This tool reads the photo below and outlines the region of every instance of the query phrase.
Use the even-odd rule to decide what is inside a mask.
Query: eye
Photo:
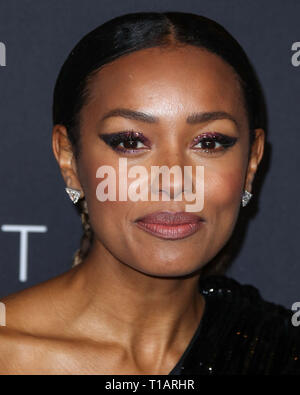
[[[133,153],[145,150],[150,148],[151,146],[150,142],[142,133],[130,130],[128,131],[124,131],[116,133],[108,134],[103,134],[99,137],[116,152],[129,153]]]
[[[237,138],[214,132],[214,133],[208,132],[210,133],[205,133],[198,136],[193,139],[193,143],[191,148],[208,154],[212,154],[222,152],[226,150],[237,142]]]

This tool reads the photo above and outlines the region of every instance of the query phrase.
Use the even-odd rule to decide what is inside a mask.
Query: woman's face
[[[263,131],[258,130],[258,136],[253,146],[251,159],[248,163],[249,133],[247,116],[240,84],[233,69],[218,56],[193,46],[163,49],[155,48],[141,50],[122,57],[105,66],[94,76],[89,85],[89,97],[81,112],[81,152],[70,187],[80,187],[85,194],[92,228],[95,234],[94,248],[100,251],[103,247],[118,261],[144,273],[156,276],[181,276],[189,274],[201,268],[215,256],[228,240],[234,228],[241,205],[241,196],[245,187],[251,190],[251,184],[263,150]],[[183,170],[185,166],[193,166],[193,192],[196,187],[196,166],[203,166],[204,171],[203,208],[193,213],[203,220],[196,232],[185,237],[172,239],[148,232],[136,224],[137,219],[151,213],[163,211],[183,212],[190,201],[174,199],[179,190],[171,177],[170,193],[161,186],[155,191],[160,201],[131,201],[119,201],[119,158],[127,158],[127,173],[132,166],[143,166],[149,174],[148,187],[151,191],[151,166],[164,166],[170,167],[177,165]],[[108,165],[116,170],[116,201],[99,201],[97,197],[97,187],[106,176],[96,178],[97,168]],[[119,114],[103,118],[109,111],[122,108],[156,117],[150,122],[142,117],[136,119]],[[132,143],[121,140],[119,133],[129,130],[138,132],[138,139]],[[206,116],[187,123],[187,119],[191,114],[219,112],[217,117]],[[170,201],[162,201],[162,194],[168,197]],[[129,186],[134,178],[127,178]]]

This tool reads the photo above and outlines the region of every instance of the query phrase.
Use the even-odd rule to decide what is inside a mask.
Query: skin
[[[168,374],[179,360],[200,322],[205,309],[205,300],[196,290],[202,267],[212,259],[228,240],[234,228],[241,205],[241,196],[245,187],[250,192],[256,170],[263,155],[264,131],[256,128],[254,144],[249,148],[249,133],[247,116],[240,84],[234,70],[218,56],[193,46],[182,46],[165,49],[155,48],[141,50],[120,58],[102,68],[89,84],[89,98],[81,112],[81,155],[76,162],[64,125],[55,125],[53,129],[53,150],[67,186],[80,190],[86,199],[95,239],[89,255],[82,264],[60,276],[4,299],[7,310],[7,326],[0,331],[0,371],[9,374],[49,373],[54,374]],[[205,221],[198,232],[182,240],[163,240],[141,230],[132,222],[139,217],[158,210],[184,211],[185,201],[174,201],[174,185],[171,184],[171,200],[166,202],[97,201],[96,188],[100,181],[96,176],[96,169],[104,164],[114,167],[118,173],[118,161],[119,157],[127,157],[128,167],[142,165],[149,169],[153,165],[205,166],[204,208],[199,214]],[[119,132],[128,128],[142,132],[151,142],[151,148],[134,154],[121,154],[114,151],[98,136],[104,133]],[[227,150],[211,154],[189,148],[193,138],[207,131],[214,131],[238,138],[237,142]],[[142,121],[115,117],[100,120],[107,111],[120,107],[143,112],[159,117],[159,122],[150,124]],[[221,119],[193,124],[186,124],[186,118],[192,112],[225,111],[237,120]]]

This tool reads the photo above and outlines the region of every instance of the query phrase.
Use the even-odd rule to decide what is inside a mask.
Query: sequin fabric
[[[225,276],[211,276],[200,280],[199,289],[205,298],[206,304],[201,323],[184,355],[176,366],[169,374],[174,375],[260,375],[300,375],[300,326],[293,326],[291,319],[294,312],[280,305],[265,301],[255,287],[250,285],[242,285],[235,280]]]

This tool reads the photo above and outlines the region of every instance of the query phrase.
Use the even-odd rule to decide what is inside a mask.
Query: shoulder
[[[291,319],[293,312],[282,305],[267,301],[263,299],[258,289],[252,285],[239,283],[238,281],[232,278],[218,275],[219,276],[210,276],[200,280],[199,286],[202,294],[208,299],[217,304],[219,302],[224,303],[223,308],[229,307],[232,311],[232,318],[236,317],[236,318],[240,319],[242,314],[245,319],[245,323],[253,325],[254,323],[262,320],[266,321],[273,320],[281,321],[285,326],[287,323],[292,325]]]
[[[19,331],[11,330],[5,327],[0,327],[0,375],[13,374],[21,374],[27,372],[34,373],[34,366],[38,366],[42,359],[41,353],[37,352],[39,347],[37,348],[33,346],[36,344],[34,337]]]
[[[43,326],[47,326],[53,314],[53,300],[55,293],[55,281],[51,280],[9,295],[0,300],[3,309],[5,313],[6,323],[6,328],[14,332],[26,333],[30,334],[34,331],[38,324],[39,328],[43,329]]]
[[[21,374],[26,366],[26,371],[32,365],[34,360],[38,363],[38,355],[36,346],[38,337],[34,336],[34,330],[36,319],[38,316],[43,318],[39,321],[45,325],[47,321],[46,312],[49,308],[44,295],[45,291],[44,287],[33,287],[25,290],[14,293],[0,300],[2,308],[2,317],[0,329],[0,374],[14,374],[17,372]]]
[[[4,307],[6,318],[6,327],[10,330],[31,335],[38,334],[43,338],[49,333],[57,335],[58,331],[65,333],[65,321],[76,316],[76,309],[79,297],[76,299],[77,292],[76,283],[72,289],[72,272],[69,271],[58,276],[18,292],[9,295],[0,299],[2,310]]]
[[[218,355],[233,355],[238,350],[243,357],[240,361],[240,368],[244,373],[248,372],[268,374],[268,373],[285,374],[300,374],[300,328],[293,325],[292,317],[294,312],[280,305],[264,300],[257,288],[251,285],[242,284],[231,278],[223,276],[210,276],[199,281],[200,289],[206,300],[209,312],[206,316],[207,331],[211,327],[218,326],[220,330],[216,343],[219,347]],[[233,359],[231,363],[237,363]]]
[[[62,341],[65,327],[64,316],[60,314],[62,306],[59,303],[61,293],[59,290],[62,277],[49,280],[45,282],[10,295],[0,300],[3,312],[1,313],[5,314],[5,326],[0,326],[0,374],[30,374],[43,366],[46,358],[52,357],[50,350],[55,350],[58,346],[62,348]]]
[[[290,317],[291,311],[279,304],[267,301],[263,299],[259,291],[255,286],[247,284],[242,284],[232,278],[219,275],[213,275],[211,276],[200,279],[199,286],[201,293],[208,298],[217,300],[221,298],[225,302],[238,305],[237,312],[244,310],[246,308],[255,311],[256,313],[261,310],[266,314],[274,315],[280,317]]]

